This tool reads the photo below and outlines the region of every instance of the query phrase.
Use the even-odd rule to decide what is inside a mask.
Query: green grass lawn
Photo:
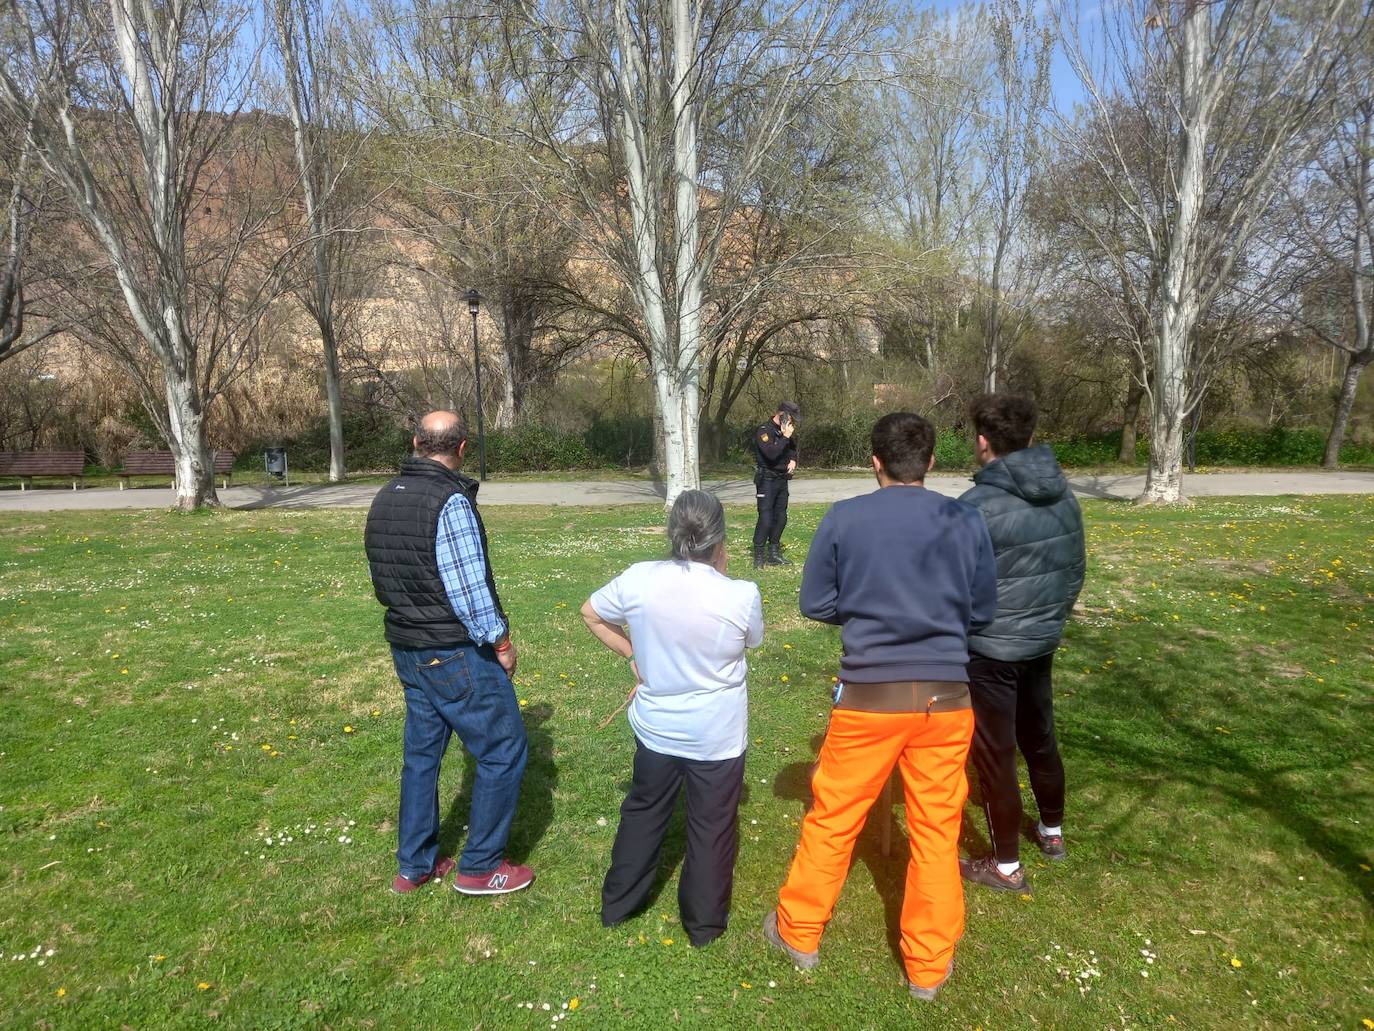
[[[836,634],[796,613],[797,569],[763,573],[767,641],[751,660],[751,739],[732,927],[716,944],[691,951],[675,915],[681,819],[669,837],[666,886],[648,913],[612,931],[600,928],[596,906],[633,750],[624,716],[598,730],[629,689],[625,665],[594,644],[576,613],[585,595],[628,564],[663,550],[656,509],[488,511],[498,577],[522,652],[519,686],[532,752],[510,852],[539,871],[532,891],[496,900],[466,898],[439,886],[403,898],[390,894],[403,711],[361,551],[362,511],[0,515],[0,1024],[16,1027],[423,1027],[541,1028],[559,1026],[1098,1028],[1228,1025],[1359,1029],[1374,1018],[1374,684],[1374,498],[1210,500],[1173,512],[1089,502],[1090,577],[1058,661],[1059,728],[1070,781],[1067,864],[1030,863],[1035,895],[1028,901],[969,889],[968,927],[953,980],[935,1005],[910,1002],[893,946],[905,847],[899,830],[891,857],[880,855],[876,821],[864,832],[817,970],[803,975],[762,944],[758,930],[794,850],[838,649]],[[444,774],[447,847],[461,846],[469,769],[456,745]],[[798,558],[823,509],[794,506],[789,533]],[[730,509],[732,553],[745,555],[751,512]],[[971,851],[985,849],[985,825],[971,802],[964,832]]]

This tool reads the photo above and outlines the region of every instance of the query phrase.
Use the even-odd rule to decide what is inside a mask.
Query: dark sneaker
[[[411,879],[398,874],[394,879],[391,887],[392,891],[398,894],[405,894],[413,891],[435,879],[442,879],[455,869],[456,864],[454,859],[450,857],[441,857],[432,871],[416,879]]]
[[[948,965],[945,976],[939,983],[934,986],[927,988],[920,987],[913,982],[908,981],[909,994],[915,999],[923,1001],[934,1001],[939,992],[951,977],[954,967],[954,962],[952,958]]]
[[[778,929],[777,913],[775,908],[765,916],[763,923],[763,933],[767,942],[787,954],[796,966],[804,970],[809,970],[815,968],[819,962],[818,952],[803,952],[791,946],[782,938]]]
[[[526,888],[534,881],[534,872],[529,866],[513,865],[503,859],[500,865],[494,870],[484,874],[475,875],[455,874],[453,885],[458,892],[469,895],[490,895],[512,893]]]
[[[1044,856],[1049,859],[1055,861],[1064,860],[1067,856],[1067,852],[1062,835],[1044,835],[1037,827],[1032,830],[1032,839],[1037,845]]]
[[[1031,894],[1031,889],[1023,866],[1015,872],[1010,875],[1003,874],[998,868],[994,857],[988,856],[975,860],[960,859],[960,873],[965,880],[987,886],[996,890],[1012,892],[1020,894]]]

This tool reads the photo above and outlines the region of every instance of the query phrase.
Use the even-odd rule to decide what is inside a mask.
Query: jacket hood
[[[975,483],[998,488],[1032,503],[1043,504],[1056,501],[1068,492],[1068,483],[1049,445],[1042,444],[1023,449],[998,458],[979,469],[973,477]]]

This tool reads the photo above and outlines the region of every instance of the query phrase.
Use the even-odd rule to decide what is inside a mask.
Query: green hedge
[[[1325,449],[1325,432],[1318,429],[1288,429],[1277,427],[1266,430],[1203,430],[1198,433],[1195,448],[1195,461],[1198,466],[1315,466],[1320,464]],[[1067,468],[1116,464],[1122,435],[1117,431],[1110,434],[1053,442],[1052,446],[1061,464]],[[1369,445],[1346,441],[1341,450],[1340,462],[1353,465],[1374,464],[1374,450]],[[1142,465],[1148,461],[1149,441],[1143,434],[1137,441],[1135,451],[1136,463]]]
[[[511,431],[495,431],[486,433],[486,450],[487,468],[489,472],[521,472],[551,470],[562,470],[593,467],[592,454],[581,434],[561,431],[533,424],[528,424]],[[471,466],[476,450],[476,440],[470,440],[467,466]]]
[[[531,423],[510,431],[491,431],[486,435],[488,471],[493,473],[590,468],[643,468],[653,461],[653,421],[646,416],[599,417],[585,432],[569,432]],[[1314,466],[1320,463],[1326,437],[1321,429],[1273,429],[1261,431],[1245,430],[1201,431],[1196,440],[1196,462],[1203,466]],[[802,467],[839,469],[868,466],[873,413],[857,412],[838,421],[803,426],[798,436]],[[353,416],[344,423],[350,471],[392,471],[409,451],[411,434],[406,428]],[[328,425],[322,420],[294,439],[250,442],[239,454],[236,468],[261,469],[263,446],[285,445],[293,470],[326,472],[329,458]],[[1116,464],[1120,445],[1120,432],[1050,442],[1061,464],[1068,469]],[[974,462],[971,443],[965,433],[941,429],[936,442],[936,467],[946,471],[972,469]],[[751,428],[735,426],[725,431],[727,461],[749,464]],[[1342,464],[1374,465],[1374,446],[1348,442],[1341,450]],[[1144,465],[1148,459],[1148,439],[1141,435],[1136,444],[1136,465]],[[470,445],[470,465],[476,465],[475,440]]]
[[[867,467],[871,453],[871,433],[874,419],[870,413],[854,414],[843,421],[803,427],[799,434],[799,448],[801,465],[819,468]],[[962,434],[952,430],[940,430],[937,437],[935,452],[937,469],[958,469],[971,468],[974,462],[972,446]]]

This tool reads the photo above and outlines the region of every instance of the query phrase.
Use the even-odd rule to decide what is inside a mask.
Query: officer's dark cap
[[[800,408],[795,402],[788,400],[784,400],[779,403],[778,410],[789,415],[794,419],[798,419],[801,413]]]

